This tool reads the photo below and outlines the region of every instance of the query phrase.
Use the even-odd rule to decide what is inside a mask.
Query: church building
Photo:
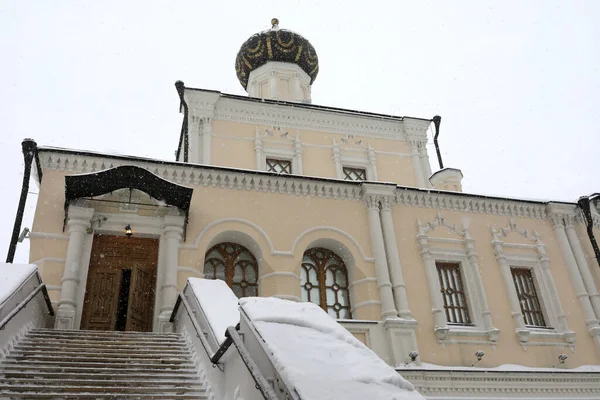
[[[427,154],[428,132],[440,133],[440,116],[396,116],[318,105],[311,101],[312,90],[318,90],[319,63],[316,48],[302,35],[283,28],[273,18],[272,28],[252,35],[242,45],[235,59],[235,74],[248,95],[240,96],[175,83],[174,98],[182,117],[181,132],[173,132],[174,161],[45,146],[27,138],[23,146],[39,191],[30,240],[30,263],[36,265],[55,314],[48,327],[59,331],[130,331],[169,335],[180,332],[174,321],[184,297],[191,305],[191,277],[224,281],[237,298],[259,297],[313,303],[428,398],[600,399],[600,199],[588,195],[572,202],[527,200],[463,192],[460,166],[443,167],[440,154]],[[286,380],[287,397],[276,391],[278,398],[299,398]],[[238,393],[238,397],[223,394],[214,398],[254,398]],[[215,371],[203,375],[208,385]]]

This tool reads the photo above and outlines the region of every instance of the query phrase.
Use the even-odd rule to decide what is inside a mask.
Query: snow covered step
[[[36,329],[29,332],[15,345],[0,365],[0,398],[27,399],[131,399],[207,399],[206,390],[199,378],[197,366],[194,362],[192,351],[181,335],[131,332],[75,331],[45,330]]]
[[[93,357],[98,356],[125,357],[129,358],[144,357],[176,357],[185,356],[189,354],[186,350],[178,349],[163,350],[150,347],[143,349],[143,354],[136,348],[117,349],[106,347],[100,347],[74,348],[68,347],[58,348],[51,346],[26,346],[18,345],[13,347],[13,354],[46,354],[59,351],[62,355],[72,355],[78,357]],[[133,351],[137,349],[139,351]]]
[[[42,399],[112,399],[159,399],[163,400],[170,399],[196,399],[194,400],[209,399],[205,394],[195,394],[191,393],[187,394],[172,394],[150,393],[121,393],[117,394],[113,393],[59,393],[55,392],[33,393],[18,393],[0,390],[0,398],[5,399],[9,398],[14,399],[27,399],[31,400]]]
[[[147,341],[121,341],[117,339],[112,340],[109,342],[105,341],[94,341],[74,339],[62,339],[54,338],[34,339],[24,338],[19,344],[31,346],[49,346],[79,348],[86,348],[92,346],[99,346],[111,348],[146,348],[151,345],[153,349],[159,348],[164,349],[188,349],[187,344],[171,341],[167,342]]]

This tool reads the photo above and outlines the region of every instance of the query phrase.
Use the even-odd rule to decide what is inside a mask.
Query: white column
[[[473,240],[468,231],[465,233],[465,244],[467,252],[467,259],[473,272],[472,274],[471,274],[476,281],[475,287],[477,291],[477,295],[480,305],[480,309],[484,327],[486,331],[490,331],[496,328],[494,328],[483,284],[478,263],[478,257]]]
[[[68,220],[67,224],[69,236],[69,241],[66,260],[63,274],[61,292],[55,323],[55,329],[74,329],[74,322],[76,314],[76,308],[78,305],[76,299],[80,277],[83,250],[88,228],[90,227],[90,222],[94,212],[94,208],[88,208],[69,206],[68,211]]]
[[[557,240],[571,277],[571,280],[575,288],[576,294],[583,312],[587,327],[598,326],[598,322],[591,303],[583,280],[575,258],[574,257],[565,230],[563,223],[563,217],[555,214],[551,219]]]
[[[574,217],[566,220],[566,229],[565,227],[566,234],[574,255],[586,289],[588,294],[593,308],[595,312],[596,319],[600,319],[600,295],[595,284],[586,256],[584,252],[577,234],[574,227]]]
[[[409,144],[411,155],[411,160],[415,174],[417,187],[421,188],[426,187],[424,179],[424,173],[423,175],[422,165],[420,161],[417,141],[409,140]]]
[[[201,153],[200,130],[200,119],[196,116],[190,115],[188,122],[188,134],[189,148],[188,161],[192,163],[201,163],[203,154]]]
[[[260,171],[264,171],[265,169],[265,158],[263,150],[263,142],[260,133],[258,129],[256,129],[254,148],[255,148],[256,164],[256,169]]]
[[[429,180],[432,174],[429,158],[427,153],[426,142],[419,142],[418,149],[419,156],[422,167],[422,170],[424,175],[423,179],[426,186],[431,187]]]
[[[392,197],[382,197],[381,221],[383,230],[383,235],[391,281],[393,294],[395,302],[395,306],[401,318],[413,319],[409,308],[405,282],[403,278],[402,269],[399,257],[397,244],[392,215]]]
[[[510,268],[500,240],[494,238],[492,244],[497,261],[500,266],[503,277],[505,281],[505,285],[512,315],[517,331],[526,329],[515,286]]]
[[[202,163],[207,165],[211,165],[211,138],[212,134],[211,117],[204,117],[200,120],[202,120],[202,152],[203,150],[202,159]]]
[[[333,158],[335,166],[337,178],[339,179],[343,179],[343,173],[340,154],[340,147],[339,143],[336,143],[334,138],[333,148],[332,146],[333,154]]]
[[[295,151],[296,169],[294,172],[295,174],[302,175],[303,173],[303,160],[302,147],[302,143],[299,137],[299,133],[297,133],[294,141],[295,147]]]
[[[269,74],[269,91],[270,89],[269,98],[272,99],[277,99],[279,98],[278,93],[279,95],[277,88],[277,77],[275,71],[270,71]],[[263,97],[264,99],[264,95],[263,93]]]
[[[370,143],[367,150],[367,152],[369,169],[369,173],[368,180],[373,181],[377,181],[378,179],[377,170],[376,159],[376,155],[374,150],[371,146]]]
[[[161,306],[159,320],[161,326],[160,331],[165,332],[170,330],[169,319],[178,294],[177,278],[177,274],[179,247],[183,232],[184,217],[178,216],[164,216],[163,236],[165,240],[164,259],[164,273],[162,278],[161,293],[162,304]]]
[[[550,267],[550,263],[544,245],[539,242],[536,245],[536,249],[542,270],[542,277],[546,286],[548,293],[550,293],[550,300],[558,320],[557,322],[558,332],[569,332],[567,320],[561,304],[559,295],[556,289]]]
[[[434,258],[430,250],[429,242],[427,237],[423,232],[419,232],[417,239],[420,250],[420,254],[424,263],[426,273],[430,288],[439,288],[439,280]],[[440,290],[430,290],[430,295],[432,306],[432,314],[434,318],[435,327],[436,331],[443,328],[447,325],[447,322],[443,307],[443,300]]]
[[[387,264],[381,224],[379,212],[379,197],[374,195],[367,195],[365,199],[368,209],[368,214],[369,228],[377,281],[382,305],[382,315],[383,319],[393,318],[399,316],[395,308],[388,268]]]

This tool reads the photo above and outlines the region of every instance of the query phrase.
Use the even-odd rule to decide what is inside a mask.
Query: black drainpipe
[[[587,232],[594,252],[596,260],[600,267],[600,249],[596,240],[593,230],[593,221],[591,213],[591,206],[590,204],[592,199],[600,196],[600,193],[595,193],[589,196],[584,196],[580,197],[577,203],[578,207],[582,210],[585,220]]]
[[[188,162],[188,153],[189,149],[188,136],[188,106],[184,98],[184,91],[185,89],[184,82],[178,80],[175,84],[176,89],[178,93],[180,100],[180,112],[183,106],[184,116],[181,131],[180,139],[177,154],[178,159],[183,145],[184,157],[184,162]]]
[[[434,124],[436,131],[434,137],[434,143],[440,168],[440,170],[444,168],[441,154],[438,143],[438,137],[440,132],[441,116],[437,115],[435,116],[434,116],[432,120]]]
[[[13,232],[6,259],[6,263],[11,263],[13,262],[17,244],[21,229],[21,227],[29,186],[32,162],[35,156],[38,172],[41,183],[41,170],[37,153],[37,145],[35,141],[31,139],[24,139],[22,143],[22,150],[24,158],[24,168],[22,188],[14,225]]]

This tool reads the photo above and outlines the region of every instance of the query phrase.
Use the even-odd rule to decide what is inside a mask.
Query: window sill
[[[521,346],[526,350],[527,346],[555,346],[562,347],[567,346],[572,351],[574,352],[576,336],[575,332],[570,331],[564,332],[559,332],[552,328],[538,328],[530,327],[532,328],[517,329],[516,333],[519,339]]]
[[[455,325],[446,325],[435,328],[435,333],[438,341],[441,345],[458,343],[465,344],[486,344],[494,346],[497,344],[500,330],[495,328],[488,330],[483,329],[477,326]],[[474,339],[468,339],[471,338],[480,338],[480,340]]]

